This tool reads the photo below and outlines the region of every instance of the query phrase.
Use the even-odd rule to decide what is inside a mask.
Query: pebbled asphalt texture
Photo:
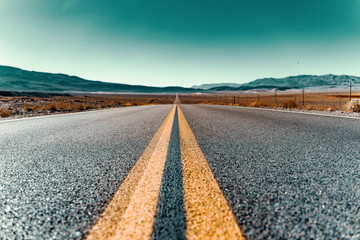
[[[243,231],[248,239],[360,239],[360,120],[259,110],[227,106],[180,105],[217,180]]]
[[[209,164],[240,226],[248,239],[360,239],[360,120],[249,109],[226,106],[182,105],[182,109]],[[171,109],[172,105],[134,107],[11,121],[0,121],[0,239],[81,239],[87,234],[149,142]],[[176,114],[173,126],[154,225],[152,239],[185,239],[185,219],[181,167],[178,121]]]
[[[145,106],[106,110],[74,114],[69,114],[38,118],[32,118],[16,121],[5,121],[0,123],[0,239],[81,239],[87,234],[118,188],[122,181],[143,152],[173,106],[168,104],[161,106]]]

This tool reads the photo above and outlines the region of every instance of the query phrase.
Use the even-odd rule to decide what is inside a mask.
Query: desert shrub
[[[7,97],[3,99],[3,102],[10,102],[14,100],[14,98],[12,97]]]
[[[81,111],[89,109],[94,109],[98,108],[98,106],[90,104],[78,103],[80,104],[77,104],[73,105],[73,109],[79,111]]]
[[[43,106],[40,105],[40,104],[36,104],[32,106],[32,109],[35,110],[43,110]]]
[[[100,107],[104,107],[103,108],[107,107],[120,106],[121,104],[120,102],[116,101],[106,100],[102,100],[100,104]]]
[[[305,109],[309,111],[313,111],[311,110],[318,111],[326,111],[331,112],[337,110],[337,107],[334,105],[305,105],[304,108]]]
[[[28,104],[25,104],[23,108],[24,111],[28,111],[29,112],[38,110],[42,110],[43,108],[41,105],[37,104],[32,105]]]
[[[250,105],[247,103],[240,103],[237,105],[244,107],[246,107]]]
[[[25,104],[23,108],[24,111],[33,111],[32,106],[28,104]]]
[[[10,117],[13,116],[13,112],[10,110],[8,109],[4,109],[4,108],[0,110],[0,116],[4,118],[6,117]]]
[[[336,108],[335,106],[325,105],[319,105],[318,108],[318,110],[322,111],[326,111],[331,112],[335,110]]]
[[[130,102],[126,102],[125,104],[124,102],[124,106],[135,106],[138,104]]]
[[[54,103],[50,103],[47,105],[47,109],[50,110],[54,111],[57,110],[57,105]]]
[[[261,101],[254,101],[252,102],[247,106],[252,107],[265,107],[269,106],[265,103]]]
[[[351,112],[360,112],[360,99],[352,99],[352,100],[347,103],[346,102],[345,109],[346,111]]]
[[[84,104],[78,103],[80,104],[75,104],[73,107],[74,110],[82,111],[86,109],[86,106]]]
[[[72,108],[72,106],[68,103],[58,102],[54,102],[56,103],[49,103],[46,108],[46,109],[51,111],[64,110],[71,110]]]
[[[313,110],[317,110],[316,106],[312,105],[307,105],[306,104],[305,109],[309,111]]]
[[[293,100],[288,100],[284,102],[280,105],[280,106],[284,108],[296,108],[297,106],[296,102]]]

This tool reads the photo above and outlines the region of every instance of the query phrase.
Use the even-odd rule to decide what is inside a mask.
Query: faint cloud
[[[65,0],[65,1],[62,8],[62,12],[65,13],[74,8],[82,2],[84,0]]]

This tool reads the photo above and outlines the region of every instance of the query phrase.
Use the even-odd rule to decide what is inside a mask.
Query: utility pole
[[[352,98],[352,82],[350,80],[350,102]]]

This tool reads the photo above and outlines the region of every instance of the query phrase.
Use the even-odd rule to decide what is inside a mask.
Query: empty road
[[[192,105],[163,105],[124,108],[0,122],[0,239],[227,239],[360,239],[360,120],[354,119],[302,114],[224,106]]]

